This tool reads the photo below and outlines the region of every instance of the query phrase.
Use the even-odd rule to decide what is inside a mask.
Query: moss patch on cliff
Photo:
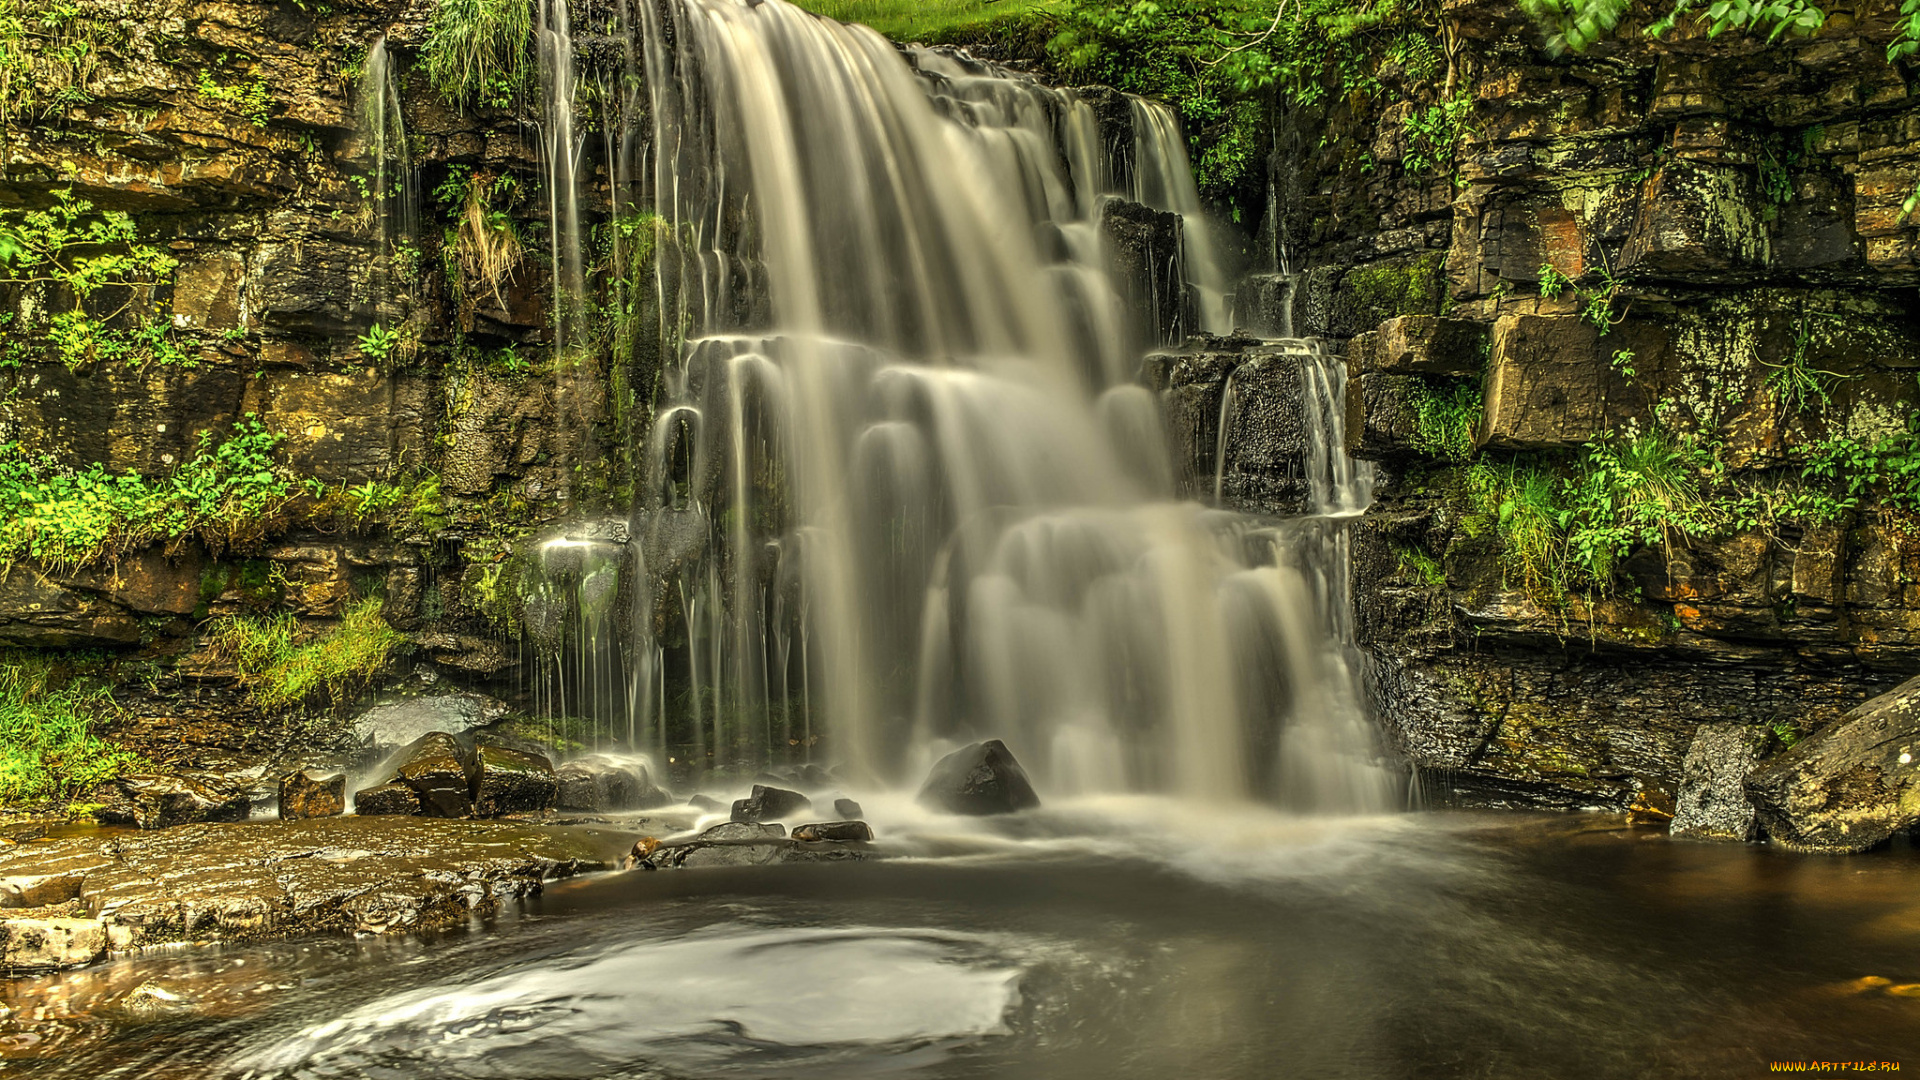
[[[96,785],[145,766],[138,756],[100,737],[97,729],[119,711],[105,683],[86,670],[93,658],[87,654],[58,654],[24,650],[0,650],[0,805],[31,804],[81,796]]]

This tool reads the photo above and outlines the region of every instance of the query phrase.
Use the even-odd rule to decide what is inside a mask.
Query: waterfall
[[[383,263],[392,259],[399,244],[416,239],[419,196],[417,176],[412,167],[399,89],[384,34],[373,43],[365,60],[357,93],[362,123],[369,136],[374,164],[374,185],[369,195],[374,207]]]
[[[1177,500],[1157,400],[1141,384],[1101,214],[1112,199],[1130,199],[1181,215],[1181,270],[1203,327],[1225,329],[1227,297],[1172,113],[1132,100],[1133,146],[1110,147],[1090,99],[953,53],[898,48],[871,30],[812,16],[779,0],[666,0],[632,8],[646,86],[645,130],[619,137],[614,197],[650,201],[659,218],[657,268],[664,368],[632,525],[626,658],[628,725],[655,749],[692,753],[696,765],[744,770],[790,760],[827,760],[877,782],[908,781],[953,743],[1004,737],[1048,792],[1153,790],[1214,799],[1275,798],[1302,809],[1357,811],[1384,806],[1384,785],[1350,676],[1341,689],[1345,519],[1363,504],[1366,478],[1341,454],[1338,364],[1319,375],[1315,470],[1328,473],[1321,513],[1280,525]],[[564,267],[566,211],[555,203],[556,277]],[[550,108],[566,100],[558,59],[548,63]],[[566,146],[555,114],[546,145],[556,163]],[[541,23],[558,47],[566,28],[558,11]]]

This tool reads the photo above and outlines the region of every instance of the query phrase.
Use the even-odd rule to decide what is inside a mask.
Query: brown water
[[[1450,815],[1313,824],[1255,813],[1212,820],[1138,801],[1083,805],[964,832],[939,823],[897,829],[904,858],[880,863],[624,874],[564,884],[489,931],[418,940],[306,941],[152,956],[0,988],[0,1074],[58,1077],[846,1077],[884,1074],[919,1077],[1709,1078],[1762,1076],[1772,1060],[1902,1061],[1920,1070],[1920,854],[1908,846],[1852,859],[1803,858],[1764,848],[1690,844],[1588,818]]]

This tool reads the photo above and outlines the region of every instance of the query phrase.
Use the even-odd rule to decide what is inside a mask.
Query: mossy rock
[[[1445,252],[1435,251],[1412,257],[1359,266],[1348,270],[1333,288],[1326,329],[1332,337],[1349,337],[1375,329],[1384,321],[1405,315],[1443,315],[1447,301],[1444,270]]]

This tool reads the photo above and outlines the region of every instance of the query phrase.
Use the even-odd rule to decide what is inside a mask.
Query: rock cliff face
[[[58,469],[165,476],[251,415],[263,424],[293,495],[234,537],[171,536],[78,568],[30,558],[14,561],[0,584],[0,645],[115,649],[125,739],[175,763],[269,749],[282,716],[237,690],[234,658],[209,645],[219,617],[292,613],[305,636],[324,635],[360,596],[382,596],[386,621],[410,634],[420,678],[511,679],[520,657],[501,573],[526,535],[610,497],[628,483],[622,447],[653,377],[644,360],[560,374],[550,360],[548,260],[536,246],[545,208],[528,117],[510,108],[450,108],[416,69],[401,70],[407,150],[424,224],[404,234],[390,224],[405,196],[363,121],[370,45],[418,48],[433,5],[340,0],[329,4],[100,0],[52,34],[86,41],[98,63],[80,72],[47,59],[54,50],[29,40],[13,85],[40,82],[39,92],[0,107],[0,210],[44,210],[67,198],[130,217],[139,238],[179,263],[122,305],[89,303],[112,332],[163,332],[174,352],[125,360],[104,350],[61,358],[47,341],[48,316],[73,304],[70,289],[43,281],[0,283],[1,439],[10,454]],[[476,175],[493,184],[482,210],[528,242],[490,279],[463,260],[458,229]],[[400,505],[369,516],[354,510],[354,492],[372,484],[408,493]],[[385,200],[368,196],[378,177],[394,186]]]
[[[1642,788],[1678,789],[1690,746],[1708,725],[1745,725],[1778,748],[1920,669],[1920,522],[1873,485],[1819,515],[1734,513],[1735,492],[1792,490],[1818,450],[1881,445],[1908,432],[1920,362],[1915,221],[1905,205],[1920,175],[1920,101],[1909,94],[1909,72],[1884,61],[1891,8],[1839,9],[1816,37],[1775,45],[1692,33],[1654,42],[1633,25],[1582,55],[1554,56],[1515,7],[1497,0],[1448,0],[1441,30],[1450,47],[1444,86],[1383,67],[1383,89],[1317,111],[1279,112],[1271,168],[1278,210],[1264,241],[1295,268],[1293,330],[1344,342],[1352,381],[1348,435],[1353,453],[1380,462],[1384,484],[1355,541],[1360,637],[1372,656],[1372,697],[1391,740],[1426,779],[1429,797],[1625,807]],[[1565,552],[1546,551],[1527,565],[1520,474],[1545,477],[1542,501],[1593,473],[1590,446],[1653,430],[1689,452],[1694,476],[1712,459],[1703,514],[1722,515],[1713,529],[1670,532],[1665,545],[1636,542],[1606,583],[1571,583],[1550,574]],[[1450,160],[1437,160],[1413,121],[1446,114],[1459,138]],[[1275,291],[1257,277],[1240,305],[1249,325],[1278,320],[1253,299]],[[1445,402],[1471,404],[1449,442]],[[1544,520],[1542,544],[1566,544],[1562,521]],[[1218,389],[1180,407],[1217,414]]]

